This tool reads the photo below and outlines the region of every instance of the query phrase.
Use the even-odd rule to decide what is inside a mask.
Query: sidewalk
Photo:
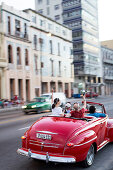
[[[0,113],[8,112],[12,111],[21,110],[22,106],[23,105],[20,105],[16,106],[12,106],[8,107],[0,108]]]

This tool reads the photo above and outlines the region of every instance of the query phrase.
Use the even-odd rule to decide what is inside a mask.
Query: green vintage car
[[[45,97],[38,97],[34,98],[32,102],[26,105],[22,106],[22,109],[25,114],[28,114],[30,112],[34,112],[39,113],[44,112],[51,111],[51,100],[49,98]]]

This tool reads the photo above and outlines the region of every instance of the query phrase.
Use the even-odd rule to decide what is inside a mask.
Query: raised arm
[[[82,96],[83,98],[84,103],[83,108],[86,109],[86,100],[85,95]]]

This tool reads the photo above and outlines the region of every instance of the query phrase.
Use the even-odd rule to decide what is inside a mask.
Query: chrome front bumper
[[[31,152],[30,148],[29,150],[18,149],[17,152],[19,154],[32,158],[41,160],[45,160],[46,162],[50,162],[48,161],[52,162],[67,163],[75,163],[76,161],[75,157],[70,156],[66,156],[60,155],[59,156],[48,154],[48,152],[44,154],[40,153],[37,153]]]

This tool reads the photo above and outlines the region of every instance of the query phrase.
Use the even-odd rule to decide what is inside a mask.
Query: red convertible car
[[[113,141],[113,119],[109,119],[104,107],[103,104],[88,102],[87,103],[87,108],[91,105],[95,105],[97,112],[105,113],[106,117],[102,118],[102,117],[97,118],[92,116],[88,116],[88,113],[84,118],[62,117],[58,117],[52,116],[42,117],[31,126],[30,129],[25,132],[24,136],[20,137],[22,138],[22,147],[17,150],[18,153],[32,158],[35,159],[55,162],[65,163],[69,163],[82,162],[82,164],[86,167],[90,167],[93,163],[95,154],[108,143]]]

